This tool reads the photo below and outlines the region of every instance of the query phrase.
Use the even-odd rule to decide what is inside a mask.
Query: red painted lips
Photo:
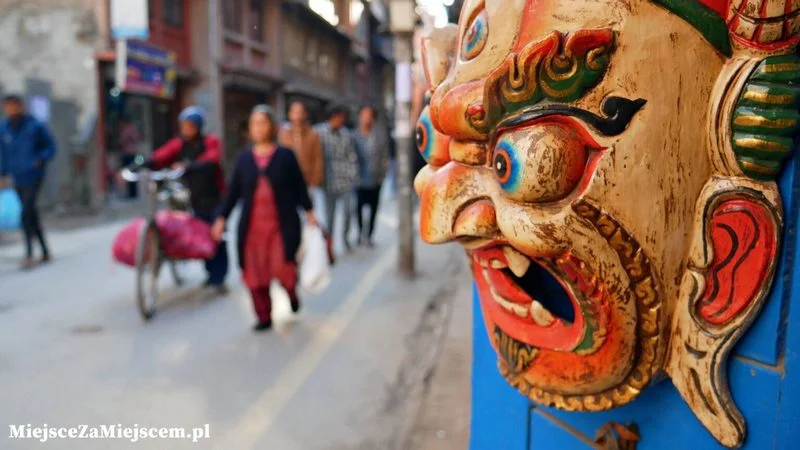
[[[472,252],[473,272],[478,285],[482,308],[488,319],[513,338],[521,342],[539,348],[567,352],[575,350],[584,340],[586,333],[591,331],[587,325],[587,315],[594,315],[598,310],[586,306],[576,295],[585,298],[600,291],[596,278],[584,274],[580,267],[580,262],[568,254],[551,261],[535,262],[509,245],[496,243]],[[557,279],[567,298],[574,313],[573,321],[558,316],[543,305],[547,303],[542,297],[538,300],[529,292],[537,289],[529,284],[529,272],[546,270]],[[559,305],[563,311],[567,305]]]

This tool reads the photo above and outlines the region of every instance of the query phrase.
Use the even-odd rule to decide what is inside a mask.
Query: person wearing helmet
[[[190,192],[191,203],[195,216],[211,224],[215,218],[215,211],[221,201],[225,188],[225,183],[221,167],[222,149],[219,137],[210,133],[204,133],[205,113],[200,107],[190,106],[182,111],[179,116],[179,135],[156,150],[144,165],[155,170],[171,167],[175,168],[182,167],[185,171],[183,181]],[[228,256],[226,243],[221,241],[216,255],[205,263],[208,276],[205,286],[218,289],[222,293],[227,292],[224,284],[228,270]]]

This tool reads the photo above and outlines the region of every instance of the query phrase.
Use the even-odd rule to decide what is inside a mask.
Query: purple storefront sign
[[[124,50],[124,58],[119,58],[124,64],[123,79],[119,86],[124,92],[140,94],[170,99],[175,95],[176,63],[176,53],[137,41],[127,41]]]

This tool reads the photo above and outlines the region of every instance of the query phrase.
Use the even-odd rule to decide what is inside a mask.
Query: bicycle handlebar
[[[145,169],[140,169],[148,172],[147,179],[154,181],[161,181],[168,180],[172,181],[180,179],[185,173],[185,168],[178,168],[176,169],[163,170],[157,171],[153,171]],[[130,182],[134,182],[138,181],[143,177],[136,171],[134,171],[129,168],[125,168],[121,171],[121,175],[124,180]]]

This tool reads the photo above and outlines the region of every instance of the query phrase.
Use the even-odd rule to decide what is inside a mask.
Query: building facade
[[[89,174],[98,174],[101,166],[97,153],[87,148],[94,146],[96,137],[92,131],[97,120],[99,100],[98,85],[98,67],[94,53],[101,45],[104,33],[103,23],[96,18],[105,14],[103,6],[92,0],[64,0],[57,3],[39,0],[23,1],[0,0],[0,66],[13,69],[0,71],[0,94],[5,95],[12,93],[25,95],[32,114],[50,125],[60,150],[49,168],[49,176],[42,192],[42,202],[47,206],[76,203],[89,204],[94,200],[91,194]]]
[[[0,94],[17,93],[24,95],[32,113],[50,125],[61,149],[51,167],[42,198],[44,207],[72,207],[96,210],[102,207],[124,153],[120,137],[125,118],[138,130],[137,154],[146,156],[176,133],[178,112],[191,103],[209,110],[208,128],[224,138],[227,163],[246,145],[246,124],[250,109],[257,104],[270,104],[284,119],[289,103],[301,99],[308,107],[313,121],[323,120],[323,109],[334,101],[356,108],[368,104],[385,111],[390,105],[393,75],[390,41],[383,33],[387,10],[381,1],[337,0],[148,0],[149,38],[142,42],[128,42],[123,50],[111,37],[110,0],[0,0],[0,64],[19,69],[0,72]],[[116,63],[124,50],[126,82],[120,86],[120,74]]]

